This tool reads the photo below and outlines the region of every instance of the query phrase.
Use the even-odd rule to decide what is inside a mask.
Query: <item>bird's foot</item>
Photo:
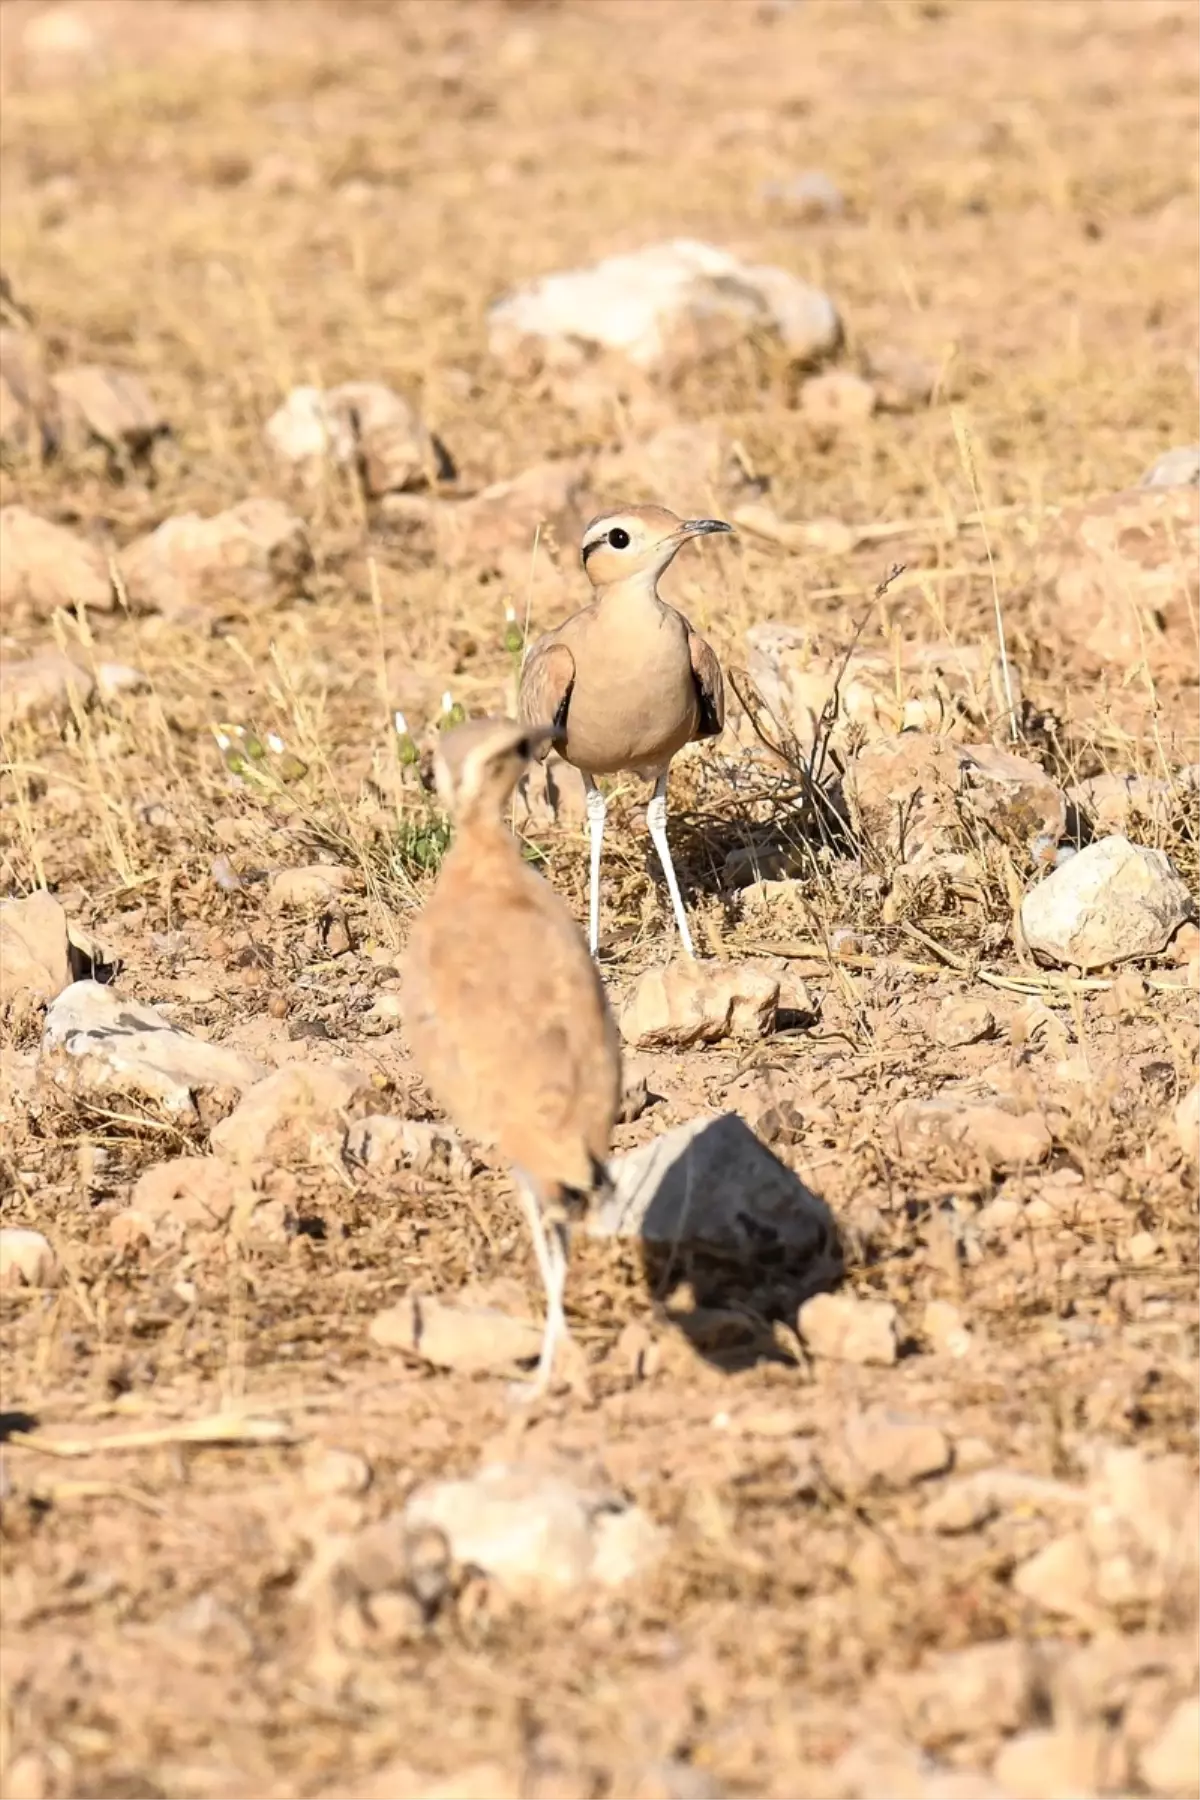
[[[551,1363],[545,1366],[540,1362],[531,1379],[508,1383],[507,1397],[514,1406],[527,1406],[565,1389],[576,1399],[590,1402],[592,1395],[586,1356],[580,1346],[567,1335],[557,1345]]]

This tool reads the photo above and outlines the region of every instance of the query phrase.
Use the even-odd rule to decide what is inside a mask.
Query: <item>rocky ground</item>
[[[1196,16],[1184,0],[858,0],[246,5],[237,0],[1,4],[0,649],[0,1321],[2,1354],[0,1785],[10,1800],[79,1796],[669,1797],[1194,1795],[1197,1789],[1197,583]],[[738,534],[681,555],[664,587],[714,643],[730,678],[728,730],[675,766],[672,829],[702,960],[670,963],[670,912],[646,842],[637,783],[613,783],[601,951],[628,1054],[615,1199],[575,1248],[567,1302],[584,1358],[575,1389],[519,1409],[508,1386],[537,1350],[541,1286],[505,1172],[435,1113],[405,1050],[400,953],[449,836],[427,781],[439,725],[510,705],[523,642],[585,596],[575,548],[585,519],[620,498],[726,517]],[[532,857],[583,917],[585,858],[579,788],[560,766],[520,796],[514,818]]]

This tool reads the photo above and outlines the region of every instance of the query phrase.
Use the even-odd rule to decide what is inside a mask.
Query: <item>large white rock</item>
[[[66,1092],[92,1096],[131,1095],[153,1103],[182,1120],[197,1119],[196,1095],[220,1088],[245,1089],[266,1075],[266,1069],[249,1057],[223,1045],[207,1043],[175,1028],[156,1008],[136,1002],[93,980],[72,982],[52,1003],[46,1014],[39,1065],[42,1076]]]
[[[493,353],[506,357],[533,340],[555,361],[568,363],[587,350],[613,350],[644,371],[687,363],[765,330],[779,339],[796,362],[810,360],[834,350],[842,334],[839,317],[830,297],[777,266],[747,264],[715,246],[691,240],[677,239],[606,259],[591,267],[552,274],[497,302],[488,313],[489,341]]]
[[[593,1236],[635,1237],[658,1244],[703,1244],[749,1258],[764,1250],[783,1250],[790,1261],[809,1266],[815,1288],[841,1267],[836,1226],[828,1206],[762,1144],[737,1113],[695,1119],[616,1160],[611,1167],[612,1188],[589,1217],[589,1230]]]
[[[1022,929],[1030,949],[1056,963],[1090,969],[1160,953],[1191,911],[1190,891],[1164,852],[1132,844],[1120,835],[1097,841],[1055,869],[1048,878],[1026,895],[1021,908]]]
[[[546,1599],[590,1581],[609,1588],[646,1572],[664,1554],[667,1534],[636,1506],[627,1505],[611,1492],[582,1486],[568,1477],[534,1465],[497,1463],[484,1468],[472,1478],[431,1483],[414,1491],[405,1508],[405,1523],[412,1529],[432,1527],[443,1532],[456,1562],[484,1570],[508,1589]]]

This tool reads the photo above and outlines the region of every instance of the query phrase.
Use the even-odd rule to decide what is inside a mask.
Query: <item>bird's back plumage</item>
[[[548,1192],[556,1188],[587,1192],[607,1157],[621,1090],[619,1039],[601,981],[575,923],[558,895],[522,860],[514,839],[505,834],[457,842],[445,860],[434,893],[413,929],[405,963],[405,1035],[436,1098],[469,1136],[493,1145]]]

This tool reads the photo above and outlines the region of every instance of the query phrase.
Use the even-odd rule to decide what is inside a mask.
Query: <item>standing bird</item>
[[[468,1136],[497,1147],[513,1165],[546,1293],[547,1317],[533,1393],[548,1385],[558,1344],[568,1334],[563,1304],[571,1220],[585,1212],[590,1195],[607,1184],[606,1161],[622,1088],[619,1040],[599,974],[565,903],[525,861],[502,815],[512,790],[540,747],[561,735],[557,727],[494,718],[468,722],[444,733],[434,762],[438,793],[456,822],[456,841],[443,862],[433,894],[413,926],[405,961],[404,1008],[407,1038],[428,1087]]]
[[[595,957],[599,932],[599,873],[606,808],[595,775],[630,770],[656,784],[647,808],[647,826],[664,872],[679,933],[688,956],[695,954],[666,835],[666,794],[670,761],[687,742],[719,735],[725,722],[722,670],[712,649],[681,613],[658,598],[657,581],[684,543],[694,537],[732,531],[731,525],[716,519],[681,520],[665,508],[644,505],[601,515],[588,524],[582,540],[582,563],[596,591],[596,599],[536,641],[522,668],[518,712],[523,721],[552,719],[564,731],[560,754],[582,772],[586,790],[590,841],[589,944]]]

